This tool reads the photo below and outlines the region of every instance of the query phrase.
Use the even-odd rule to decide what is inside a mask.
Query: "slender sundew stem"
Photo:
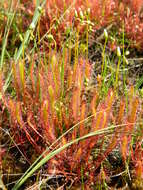
[[[119,57],[118,63],[117,66],[116,73],[115,86],[115,90],[117,88],[119,75],[119,70],[121,61],[121,57]]]
[[[105,60],[105,53],[107,42],[107,38],[105,38],[104,48],[103,48],[102,61],[102,66],[101,71],[103,75],[104,66]]]
[[[11,26],[16,13],[16,8],[12,15],[11,17],[11,14],[9,14],[7,23],[4,34],[2,48],[1,56],[0,61],[0,69],[1,71],[3,66],[4,60],[4,59],[6,48],[8,37],[10,29]],[[13,10],[12,9],[12,3],[11,1],[9,11]],[[17,5],[19,4],[19,1],[17,1],[16,7],[17,9]]]

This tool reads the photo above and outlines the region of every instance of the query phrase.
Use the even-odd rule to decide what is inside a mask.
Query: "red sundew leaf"
[[[106,126],[106,125],[109,121],[111,119],[112,113],[112,107],[114,99],[114,94],[112,90],[109,90],[107,97],[104,102],[106,103],[102,104],[101,105],[102,109],[104,109],[103,112],[105,109],[106,114],[104,113],[102,117],[105,119],[102,121],[106,120],[106,123],[102,126]]]
[[[121,151],[124,161],[126,160],[128,153],[128,147],[129,145],[127,136],[124,136],[122,139],[121,147]]]
[[[68,89],[72,89],[71,88],[73,84],[73,72],[70,67],[68,70],[67,76],[68,75],[67,79],[67,83]]]
[[[96,116],[96,110],[97,104],[96,106],[97,102],[97,95],[95,91],[95,94],[93,98],[92,99],[90,107],[91,107],[92,113],[93,115],[94,113],[94,117],[92,119],[92,126],[95,126],[96,126],[95,122]],[[94,127],[92,127],[92,128],[93,128]]]
[[[27,119],[27,122],[30,127],[39,137],[43,138],[41,134],[38,132],[36,128],[38,127],[34,126],[31,122],[32,115],[30,114]]]
[[[45,74],[46,73],[41,73],[39,74],[40,88],[40,92],[41,96],[40,94],[41,98],[41,101],[45,100],[47,97],[47,86],[45,82],[46,81]]]
[[[64,70],[67,71],[68,67],[68,66],[70,62],[69,60],[71,55],[70,54],[70,50],[66,48],[65,47],[63,56],[64,62]]]
[[[138,160],[136,163],[135,169],[136,173],[137,180],[138,179],[143,179],[143,160]]]
[[[134,98],[133,98],[132,102],[130,104],[129,108],[129,112],[128,117],[126,122],[127,124],[125,127],[125,132],[130,134],[130,136],[133,130],[134,125],[136,120],[136,116],[139,103],[139,99],[136,97]]]
[[[45,131],[46,138],[47,138],[46,140],[50,142],[54,142],[52,141],[56,140],[54,122],[54,116],[50,116],[52,115],[48,112],[50,111],[48,100],[45,100],[43,103],[42,107],[41,108],[41,114],[42,126]]]
[[[84,74],[82,70],[81,66],[78,65],[76,76],[76,78],[75,85],[79,87],[80,89],[81,92],[83,88],[83,86]]]
[[[24,122],[22,118],[21,107],[21,106],[20,102],[17,102],[16,105],[15,112],[15,116],[17,121],[21,128],[23,128],[24,124]]]
[[[123,100],[121,100],[120,104],[119,113],[117,118],[117,122],[116,120],[117,124],[119,124],[123,123],[123,120],[125,108],[125,101]]]
[[[117,136],[115,134],[109,143],[109,145],[107,147],[105,152],[104,153],[104,157],[107,157],[110,152],[112,152],[112,151],[116,146],[118,142]]]
[[[72,105],[73,117],[76,123],[78,120],[79,113],[80,103],[80,94],[81,92],[79,87],[77,87],[73,90],[72,101]]]
[[[48,120],[49,115],[48,114],[48,109],[49,103],[48,105],[48,100],[45,100],[43,103],[41,110],[41,116],[43,120],[44,123],[46,124]]]
[[[36,85],[36,101],[39,102],[40,94],[40,75],[39,71],[37,71],[37,75],[36,80],[37,78]]]
[[[59,82],[60,80],[60,71],[57,59],[55,55],[52,55],[50,67],[51,67],[51,71],[54,83],[56,94],[58,94],[60,89],[60,85],[61,86]]]
[[[86,108],[86,102],[82,102],[81,107],[80,115],[80,119],[82,122],[85,118]],[[79,130],[79,135],[82,136],[87,133],[86,132],[85,126],[83,121],[80,125]]]
[[[12,126],[15,127],[16,127],[17,123],[22,127],[24,124],[22,118],[21,112],[20,108],[21,110],[20,106],[20,102],[15,102],[10,99],[7,104],[8,106],[9,112],[11,113],[10,117],[11,115]]]
[[[133,163],[135,163],[139,160],[142,160],[143,162],[143,155],[142,142],[141,141],[137,142],[136,141],[135,149],[134,151],[132,145],[131,148],[131,156]]]
[[[15,117],[15,106],[14,102],[10,99],[11,100],[8,100],[7,106],[12,116]]]
[[[58,63],[56,67],[55,68],[55,72],[54,70],[55,74],[55,78],[56,82],[55,86],[56,96],[59,97],[61,90],[61,79],[60,72],[61,68],[60,70],[60,63],[58,66]]]
[[[96,117],[94,123],[94,127],[93,125],[92,130],[96,131],[97,130],[100,128],[101,120],[103,116],[103,110],[100,110],[96,115]]]
[[[111,110],[114,98],[114,95],[112,90],[111,89],[108,93],[108,95],[104,102],[104,103],[99,104],[97,108],[96,115],[94,123],[95,125],[95,129],[97,130],[99,128],[104,128],[108,122],[109,118],[110,120],[111,114]]]
[[[132,145],[131,147],[131,157],[133,162],[135,162],[136,161],[135,154],[134,155],[135,151],[133,149]]]
[[[81,158],[82,150],[82,148],[80,146],[77,151],[75,153],[73,157],[75,161],[75,162],[79,162]],[[72,170],[74,168],[75,168],[76,163],[73,162],[73,165],[71,165]]]
[[[36,6],[36,2],[38,2],[36,0],[32,0],[34,6]]]
[[[130,1],[130,6],[133,11],[137,13],[139,13],[139,12],[143,5],[143,2],[140,0],[133,0],[135,1]]]
[[[129,103],[131,103],[133,99],[134,95],[134,86],[131,86],[129,90]]]
[[[57,126],[61,133],[63,133],[63,118],[62,117],[57,114],[59,113],[56,114],[55,112],[54,118],[52,115],[52,118],[54,126]]]
[[[12,69],[14,80],[14,84],[16,91],[18,97],[19,97],[20,91],[20,87],[19,87],[17,75],[18,75],[16,69],[16,65],[13,61],[12,65]]]
[[[103,129],[101,128],[105,128],[107,121],[107,115],[106,111],[103,111],[101,122],[100,128]]]
[[[90,106],[93,114],[96,116],[96,110],[97,104],[96,106],[97,101],[97,97],[96,92],[95,93],[94,97],[93,97],[91,102],[91,106]]]
[[[85,62],[85,77],[89,79],[90,79],[92,72],[91,73],[92,69],[92,66],[87,62]]]
[[[72,81],[73,83],[77,83],[77,79],[78,75],[77,76],[78,68],[78,64],[76,58],[75,60],[75,64],[74,62],[73,70]]]
[[[40,153],[41,151],[39,147],[35,141],[31,136],[25,127],[22,129],[24,129],[26,136],[29,141],[37,151],[38,152]]]
[[[25,85],[25,74],[24,63],[21,59],[19,62],[19,71],[20,79],[21,89],[24,95]]]
[[[50,142],[50,143],[55,141],[56,139],[55,130],[54,126],[52,122],[51,121],[51,124],[49,120],[46,124],[45,129],[46,131],[45,132],[47,139],[46,140]]]
[[[49,100],[50,106],[50,110],[49,110],[53,117],[54,117],[55,113],[55,108],[56,96],[55,91],[52,85],[49,85],[48,88]]]
[[[121,150],[124,160],[126,160],[126,156],[127,157],[129,153],[129,149],[131,141],[131,132],[132,134],[134,124],[136,120],[136,115],[138,107],[139,101],[137,97],[136,97],[134,98],[133,98],[130,104],[129,109],[129,114],[127,120],[127,124],[124,129],[124,133],[122,138],[121,149]]]
[[[97,143],[99,138],[99,136],[97,136],[92,138],[91,138],[87,140],[83,141],[83,147],[82,145],[83,151],[84,153],[85,151],[85,160],[87,163],[93,149]],[[88,150],[87,148],[88,146]]]
[[[66,107],[62,107],[62,116],[63,122],[67,130],[68,128],[69,130],[69,126],[71,125],[70,115],[72,115],[68,112],[70,112],[69,109],[67,113],[67,108]]]
[[[133,123],[134,123],[136,119],[136,115],[139,103],[139,99],[137,97],[133,99],[130,108],[129,106],[129,111],[128,122]]]
[[[108,95],[105,101],[106,104],[108,109],[107,111],[110,112],[110,110],[111,110],[114,98],[114,92],[111,90],[109,90]]]
[[[0,167],[2,167],[2,159],[6,153],[6,149],[2,148],[0,148]]]
[[[35,91],[35,87],[34,74],[34,61],[33,59],[30,67],[30,76],[32,87],[33,94]]]
[[[67,139],[64,137],[62,137],[62,141],[61,139],[62,143],[63,147],[67,142]]]

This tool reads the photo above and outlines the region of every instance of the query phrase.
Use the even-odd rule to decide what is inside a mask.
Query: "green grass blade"
[[[38,5],[35,10],[35,12],[31,23],[29,27],[24,36],[23,42],[22,42],[20,47],[14,58],[15,63],[17,63],[17,62],[22,54],[23,52],[23,48],[25,49],[28,44],[28,41],[30,37],[32,30],[33,32],[36,26],[40,16],[41,16],[41,12]],[[13,70],[11,70],[8,76],[4,85],[3,89],[4,93],[7,89],[11,81],[12,71]],[[46,2],[46,0],[44,0],[42,4],[41,5],[41,9],[43,8]],[[1,100],[1,96],[0,98]]]
[[[15,10],[12,14],[10,14],[12,10],[12,0],[10,3],[10,7],[8,13],[8,18],[7,23],[4,34],[2,48],[1,56],[0,63],[0,71],[2,69],[4,61],[4,57],[6,49],[8,37],[11,25],[13,21],[16,11],[16,8]],[[17,6],[19,3],[19,1],[18,1],[16,6],[17,8]]]

